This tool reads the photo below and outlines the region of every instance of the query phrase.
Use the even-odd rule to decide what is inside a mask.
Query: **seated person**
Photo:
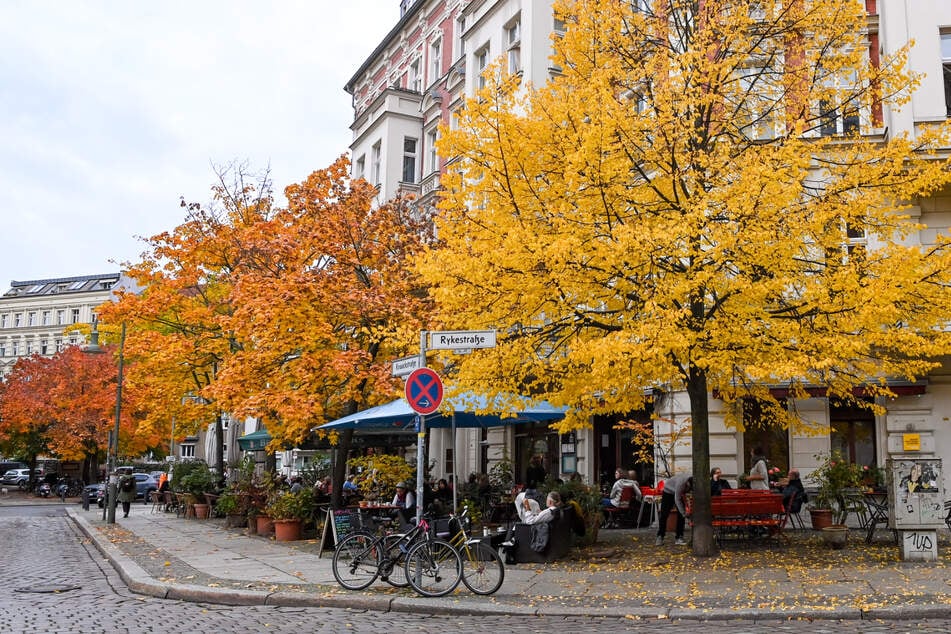
[[[806,500],[806,495],[804,487],[801,480],[799,471],[795,469],[791,469],[787,477],[779,481],[783,498],[783,507],[794,513],[798,513],[801,509],[802,505]]]
[[[553,491],[549,493],[546,499],[546,509],[541,509],[537,501],[528,496],[528,492],[521,492],[516,498],[515,502],[519,517],[521,522],[528,525],[551,522],[557,516],[561,501],[559,493]]]
[[[717,496],[721,495],[723,490],[732,488],[728,480],[722,478],[722,472],[720,468],[716,467],[711,470],[711,496]]]
[[[443,478],[438,480],[436,489],[433,494],[433,500],[438,510],[439,514],[445,514],[452,508],[453,498],[453,493],[446,479]]]
[[[630,487],[634,489],[634,499],[639,500],[643,497],[636,481],[628,476],[630,475],[624,472],[621,468],[617,468],[615,472],[616,480],[613,485],[609,497],[602,499],[602,506],[609,506],[618,507],[622,497],[623,488]]]
[[[416,507],[415,494],[410,490],[409,483],[402,481],[396,485],[396,492],[391,504],[398,507],[394,516],[398,517],[402,525],[410,524],[416,515]]]

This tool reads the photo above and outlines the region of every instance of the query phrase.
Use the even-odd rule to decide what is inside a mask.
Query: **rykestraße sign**
[[[430,349],[458,350],[496,347],[496,330],[477,331],[472,330],[470,331],[434,331],[430,333]]]

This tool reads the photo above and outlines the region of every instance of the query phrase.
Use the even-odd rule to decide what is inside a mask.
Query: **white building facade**
[[[539,86],[553,76],[551,36],[561,28],[547,0],[403,0],[399,20],[344,87],[353,98],[352,175],[378,185],[380,202],[408,192],[417,196],[420,205],[433,206],[443,165],[434,150],[440,121],[453,125],[453,111],[482,85],[481,70],[501,55],[511,71],[522,73],[523,81]],[[815,397],[793,404],[811,422],[827,427],[829,433],[802,437],[779,429],[743,434],[725,425],[724,403],[710,397],[710,461],[732,480],[749,470],[748,457],[752,445],[763,444],[777,466],[800,469],[805,477],[817,464],[816,455],[837,449],[860,465],[884,465],[887,458],[902,451],[902,438],[911,432],[921,439],[921,457],[951,456],[951,360],[945,359],[942,367],[915,384],[894,383],[897,397],[881,404],[887,409],[884,415],[839,406],[815,390]],[[635,463],[629,433],[613,429],[617,420],[642,417],[650,421],[651,411],[593,418],[591,428],[561,437],[539,424],[484,431],[459,430],[455,442],[444,431],[434,431],[429,449],[437,477],[454,472],[460,477],[487,470],[495,460],[508,456],[515,461],[517,478],[523,475],[530,455],[544,455],[547,472],[565,478],[577,470],[589,481],[611,479],[615,467],[636,468],[641,481],[655,480],[654,467]],[[874,60],[900,48],[913,38],[917,43],[910,58],[911,69],[925,75],[909,106],[900,112],[883,111],[880,123],[867,113],[859,123],[839,116],[840,125],[863,125],[863,134],[884,135],[887,130],[913,132],[951,115],[951,4],[945,0],[851,0],[864,4],[869,17],[869,56]],[[925,247],[951,228],[951,191],[916,200],[915,210],[928,229],[910,238]],[[657,414],[675,426],[690,419],[687,395],[674,393],[664,399]],[[673,471],[689,471],[691,446],[688,438],[672,447],[669,463]],[[657,423],[657,435],[670,434],[670,423]],[[853,236],[854,241],[864,242],[867,236]]]

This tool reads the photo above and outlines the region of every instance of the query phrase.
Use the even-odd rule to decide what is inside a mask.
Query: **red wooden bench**
[[[712,523],[715,538],[718,543],[727,538],[746,539],[754,539],[773,536],[782,537],[782,530],[786,520],[786,510],[783,505],[781,495],[768,492],[751,492],[739,495],[716,496],[711,499]]]

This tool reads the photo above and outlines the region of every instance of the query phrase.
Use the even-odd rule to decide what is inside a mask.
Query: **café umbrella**
[[[503,398],[494,399],[490,407],[487,397],[467,392],[447,400],[443,407],[435,413],[426,415],[425,422],[427,428],[451,428],[455,440],[455,428],[486,428],[513,425],[531,422],[551,422],[563,419],[567,408],[556,407],[544,401],[535,403],[525,397]],[[357,431],[377,431],[384,430],[414,432],[417,428],[419,414],[413,410],[404,397],[388,403],[357,412],[316,427],[315,431],[336,431],[350,429]],[[457,487],[453,486],[453,508],[457,506],[456,493]]]

